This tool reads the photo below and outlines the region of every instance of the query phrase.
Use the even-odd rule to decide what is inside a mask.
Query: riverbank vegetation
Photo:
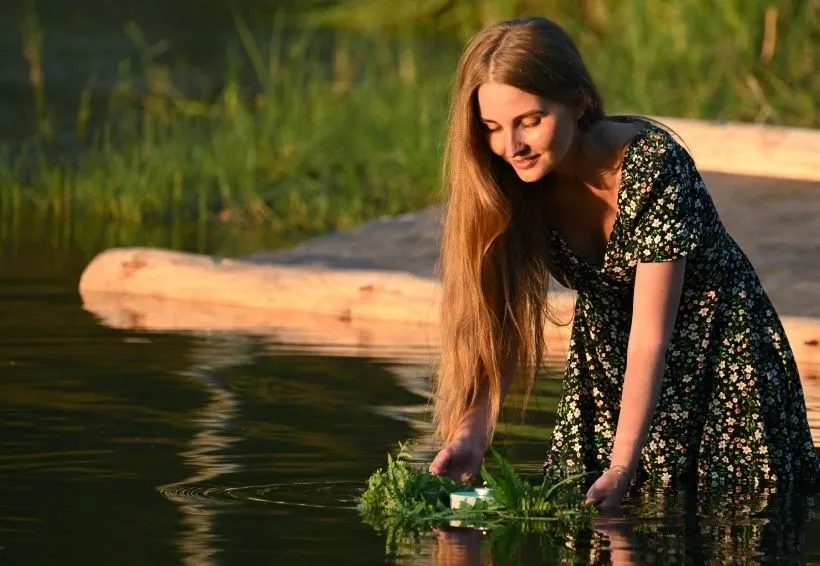
[[[34,121],[26,140],[3,143],[0,165],[0,210],[4,216],[31,209],[57,218],[100,217],[112,223],[137,227],[150,223],[248,226],[265,230],[275,240],[289,243],[318,234],[346,228],[381,215],[393,215],[439,202],[439,161],[448,90],[459,49],[473,32],[495,19],[535,12],[560,21],[575,38],[602,90],[610,111],[711,119],[752,121],[810,127],[820,127],[820,1],[730,0],[716,4],[705,0],[657,1],[460,0],[448,2],[436,0],[351,0],[321,11],[273,17],[274,26],[261,34],[238,14],[232,23],[241,48],[226,58],[234,62],[214,92],[189,92],[175,83],[175,69],[154,57],[153,45],[134,26],[129,30],[142,46],[100,106],[81,94],[72,116],[53,116],[44,86],[49,80],[42,67],[43,36],[33,12],[24,20],[22,57],[27,61]],[[69,120],[72,136],[59,135]]]
[[[388,453],[386,467],[377,470],[368,478],[365,489],[359,499],[357,507],[364,521],[385,536],[387,554],[400,554],[402,546],[410,546],[420,536],[437,528],[456,526],[487,529],[497,531],[512,527],[525,531],[556,534],[575,531],[582,526],[588,526],[595,513],[594,507],[585,504],[582,489],[584,475],[573,476],[559,482],[552,482],[543,477],[532,478],[519,474],[497,449],[490,448],[491,466],[482,465],[481,476],[490,494],[488,499],[474,501],[455,508],[450,506],[450,497],[452,493],[473,494],[471,487],[446,478],[430,474],[424,465],[412,461],[412,450],[400,443],[399,452],[394,458]]]

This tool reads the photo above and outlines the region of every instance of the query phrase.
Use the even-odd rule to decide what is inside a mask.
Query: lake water
[[[626,510],[630,519],[597,523],[596,528],[561,539],[507,532],[453,531],[430,534],[403,547],[400,556],[385,556],[385,539],[361,521],[353,506],[367,476],[385,463],[385,455],[402,440],[427,438],[423,412],[427,364],[368,358],[275,341],[271,336],[222,333],[187,334],[126,331],[107,327],[83,309],[75,285],[91,251],[66,244],[56,250],[54,235],[44,229],[24,231],[22,236],[3,243],[0,283],[0,561],[5,564],[420,564],[468,564],[491,563],[548,564],[561,560],[600,563],[755,563],[767,556],[774,563],[820,562],[820,522],[813,517],[814,503],[755,515],[765,501],[718,512],[685,501],[647,502]],[[498,442],[523,471],[538,468],[552,421],[560,382],[546,379],[539,388],[537,407],[526,426],[506,426]]]
[[[560,560],[599,563],[820,563],[820,527],[811,502],[754,516],[766,501],[737,507],[735,515],[684,501],[650,501],[626,510],[628,519],[596,523],[596,529],[557,539],[533,535],[455,530],[430,534],[403,547],[400,556],[385,556],[385,539],[362,522],[352,507],[366,477],[383,464],[400,440],[427,437],[422,415],[427,364],[399,360],[367,358],[277,340],[261,334],[147,332],[109,328],[83,309],[76,289],[80,272],[96,251],[110,245],[144,243],[233,256],[267,246],[263,236],[255,243],[156,231],[117,235],[115,227],[83,224],[81,233],[29,219],[14,225],[0,222],[0,553],[0,564],[385,564],[472,564],[491,563],[549,564]],[[172,60],[183,59],[182,82],[191,89],[209,91],[224,77],[226,42],[234,41],[233,26],[223,9],[191,11],[189,2],[115,3],[90,0],[70,4],[57,0],[37,2],[44,39],[43,51],[47,98],[70,135],[81,91],[88,87],[102,99],[117,76],[118,62],[139,52],[122,28],[128,21],[137,21],[149,43],[170,37]],[[18,0],[0,24],[4,66],[0,70],[0,139],[13,141],[30,136],[34,117],[20,25],[24,18],[23,0]],[[538,406],[525,427],[504,427],[498,442],[524,471],[538,468],[553,418],[559,383],[547,380],[540,385]],[[808,255],[794,252],[799,269],[817,271],[802,261]],[[766,247],[766,258],[792,257]],[[288,4],[270,0],[267,7]]]

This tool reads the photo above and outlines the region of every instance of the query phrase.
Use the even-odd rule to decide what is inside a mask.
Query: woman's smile
[[[510,160],[511,165],[518,170],[526,170],[531,168],[536,165],[537,162],[540,155],[538,154],[528,156],[524,157],[517,157]]]

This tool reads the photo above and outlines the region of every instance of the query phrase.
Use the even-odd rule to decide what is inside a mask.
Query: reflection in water
[[[0,367],[0,409],[4,424],[0,442],[0,563],[12,563],[213,564],[218,562],[351,565],[384,564],[385,543],[349,509],[363,479],[384,462],[384,453],[409,436],[428,447],[427,381],[433,356],[424,335],[336,324],[287,323],[286,328],[229,335],[224,326],[241,319],[240,313],[162,304],[152,311],[121,309],[123,313],[164,313],[167,329],[133,328],[136,318],[93,319],[77,305],[76,277],[88,258],[68,250],[51,250],[45,224],[31,243],[6,254],[0,280]],[[670,498],[659,502],[642,501],[626,510],[627,518],[558,537],[511,530],[482,532],[450,529],[408,542],[407,554],[396,561],[411,564],[546,564],[574,562],[611,563],[758,563],[803,563],[815,560],[820,539],[820,521],[812,519],[813,499],[799,505],[740,506],[732,513],[717,513],[689,501]],[[500,437],[516,466],[538,468],[555,415],[561,381],[543,379],[524,424],[512,411]],[[820,380],[802,375],[815,442],[820,438]],[[185,330],[186,311],[219,326],[221,333]],[[158,488],[163,497],[149,496],[170,477],[176,481]],[[297,356],[270,356],[283,350],[301,353]],[[193,359],[186,357],[193,342],[197,344]],[[428,461],[433,452],[414,455]],[[296,342],[312,336],[310,345]]]
[[[217,513],[218,501],[207,497],[197,497],[196,485],[213,480],[218,477],[238,471],[238,465],[230,461],[223,451],[241,438],[227,433],[238,412],[238,401],[232,392],[220,381],[219,370],[249,362],[250,355],[241,348],[250,339],[237,335],[220,335],[203,341],[190,353],[197,362],[182,373],[204,386],[211,400],[197,414],[194,421],[200,429],[192,438],[188,449],[180,454],[193,471],[188,478],[157,488],[161,493],[178,505],[183,517],[184,530],[178,538],[185,564],[194,565],[205,565],[214,564],[213,557],[218,551],[216,544],[220,538],[213,531],[214,519]]]
[[[740,564],[767,563],[780,564],[805,563],[806,529],[814,518],[815,496],[803,493],[762,497],[743,497],[710,501],[701,496],[684,494],[644,497],[618,517],[597,517],[590,528],[556,535],[533,534],[532,529],[513,526],[484,532],[476,529],[452,528],[437,530],[427,541],[428,549],[400,561],[404,564],[446,566],[501,566],[525,564],[610,564],[617,566],[644,564]]]
[[[395,376],[398,384],[420,398],[425,400],[424,404],[417,403],[405,405],[384,405],[372,408],[375,413],[385,415],[393,419],[407,423],[413,431],[413,437],[404,440],[411,440],[411,460],[418,462],[431,461],[437,450],[437,446],[431,421],[431,407],[432,396],[430,388],[430,378],[431,366],[417,363],[396,363],[382,366]]]

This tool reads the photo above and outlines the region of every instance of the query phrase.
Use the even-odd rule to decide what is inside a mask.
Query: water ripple
[[[361,481],[329,481],[293,482],[229,487],[219,486],[163,486],[157,490],[171,500],[183,504],[218,505],[238,504],[250,502],[288,506],[330,509],[354,509],[363,488]]]

